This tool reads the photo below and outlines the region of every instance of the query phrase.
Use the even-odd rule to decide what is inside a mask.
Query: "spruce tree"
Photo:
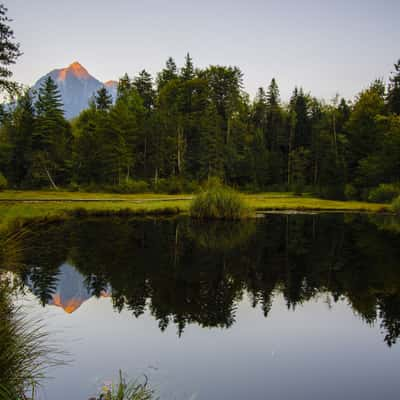
[[[275,79],[273,78],[268,88],[266,96],[267,119],[266,130],[266,141],[268,148],[272,151],[278,150],[278,146],[282,143],[282,111],[280,107],[280,95],[278,86]]]
[[[153,87],[153,83],[151,75],[145,70],[142,70],[137,77],[135,77],[133,81],[133,85],[136,89],[139,95],[143,101],[143,106],[149,111],[154,107],[155,101],[155,92]]]
[[[105,87],[101,87],[97,92],[95,96],[95,105],[96,109],[102,111],[106,111],[110,109],[112,105],[112,97],[111,95]]]
[[[178,72],[176,64],[173,58],[171,57],[170,56],[166,62],[166,65],[164,69],[158,74],[157,79],[157,90],[159,91],[170,81],[178,78]]]
[[[142,174],[147,177],[151,155],[154,151],[154,137],[159,133],[154,130],[154,114],[156,99],[156,94],[153,85],[152,77],[146,70],[142,70],[133,80],[133,85],[141,99],[145,112],[144,118],[138,121],[138,124],[141,124],[139,137],[138,138],[138,147],[137,149],[139,153],[137,166]]]
[[[70,156],[70,127],[64,117],[63,106],[58,88],[52,77],[48,77],[40,88],[35,106],[37,115],[33,135],[33,151],[34,173],[36,179],[43,183],[44,178],[48,180],[53,188],[57,188],[56,182],[59,178],[62,183],[64,183],[67,171],[66,170]]]
[[[180,76],[182,80],[187,81],[193,79],[195,75],[194,71],[194,67],[192,59],[189,54],[188,52],[185,58],[185,64],[183,68],[182,67]]]
[[[394,65],[395,71],[390,79],[390,82],[388,90],[387,102],[388,102],[389,111],[395,114],[400,115],[400,58],[399,61]]]
[[[32,95],[30,91],[26,91],[25,94],[18,99],[16,108],[13,114],[13,135],[9,138],[12,146],[11,173],[11,180],[14,186],[25,186],[30,184],[30,176],[32,164],[32,137],[35,121],[34,109]]]
[[[117,99],[118,99],[129,96],[129,94],[132,88],[132,81],[126,72],[122,78],[121,77],[118,83],[117,94]]]

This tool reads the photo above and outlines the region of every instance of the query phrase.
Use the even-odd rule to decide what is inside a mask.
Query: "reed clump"
[[[216,185],[208,186],[193,199],[190,205],[190,213],[191,217],[204,220],[210,219],[231,220],[238,220],[250,217],[251,213],[250,208],[246,203],[242,195],[230,188],[217,183]]]

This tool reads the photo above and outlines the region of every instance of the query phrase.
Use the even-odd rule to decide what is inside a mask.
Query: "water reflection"
[[[4,266],[19,272],[22,282],[30,288],[43,305],[52,304],[63,307],[65,311],[72,312],[92,296],[111,296],[115,310],[129,309],[136,318],[148,309],[163,331],[170,324],[175,324],[178,335],[182,335],[187,325],[194,323],[204,327],[218,327],[229,328],[235,321],[236,307],[247,292],[254,307],[260,305],[267,318],[274,294],[281,292],[288,308],[294,308],[322,293],[330,294],[334,302],[345,297],[353,310],[369,324],[380,322],[385,343],[392,347],[400,335],[400,236],[392,219],[389,224],[386,217],[336,215],[271,215],[264,219],[235,223],[198,223],[185,218],[166,220],[144,220],[116,218],[98,219],[72,219],[65,222],[33,223],[23,227],[9,244],[3,248],[2,258]]]

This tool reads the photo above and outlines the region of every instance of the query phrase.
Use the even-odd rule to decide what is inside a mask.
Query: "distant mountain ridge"
[[[76,116],[82,111],[87,108],[90,100],[97,91],[102,87],[106,87],[108,92],[112,95],[114,102],[116,98],[118,82],[112,80],[103,83],[91,75],[79,62],[75,61],[66,68],[56,69],[53,70],[42,77],[35,83],[33,89],[38,90],[44,82],[49,76],[55,81],[61,94],[64,106],[65,116],[68,120]]]

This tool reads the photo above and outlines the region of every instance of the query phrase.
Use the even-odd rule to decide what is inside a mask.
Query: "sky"
[[[67,66],[78,60],[93,76],[102,81],[117,79],[126,72],[133,76],[144,68],[154,74],[163,67],[167,58],[171,55],[180,67],[187,52],[191,54],[196,66],[203,67],[213,64],[238,66],[244,72],[244,89],[253,97],[260,86],[267,87],[272,77],[277,79],[283,100],[287,100],[295,86],[300,86],[318,98],[332,99],[336,93],[350,99],[376,78],[386,79],[393,70],[393,65],[400,57],[400,0],[250,0],[244,1],[226,0],[36,0],[2,0],[12,21],[11,25],[24,53],[13,68],[14,79],[24,84],[31,85],[50,70]]]

